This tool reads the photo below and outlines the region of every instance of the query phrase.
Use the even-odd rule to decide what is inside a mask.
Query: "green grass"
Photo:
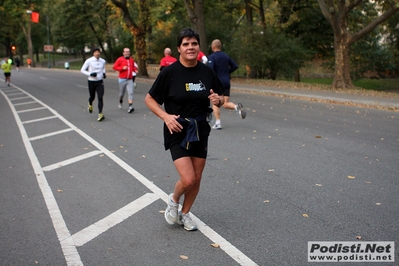
[[[353,81],[354,85],[363,88],[367,90],[386,91],[398,91],[399,89],[399,83],[397,78],[391,78],[387,79],[363,79],[355,80]]]
[[[301,82],[306,83],[312,84],[316,84],[331,85],[333,81],[333,79],[331,78],[301,78]]]
[[[382,91],[398,91],[399,89],[398,79],[393,78],[381,79],[377,79],[361,78],[363,79],[352,80],[353,84],[357,87],[359,87],[367,90]],[[334,79],[330,78],[303,78],[300,80],[304,83],[317,84],[331,85]]]

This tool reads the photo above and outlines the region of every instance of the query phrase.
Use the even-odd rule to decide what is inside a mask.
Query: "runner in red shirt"
[[[162,58],[160,62],[160,71],[162,71],[162,69],[168,66],[177,61],[177,59],[172,56],[171,57],[172,52],[170,48],[165,48],[164,52],[164,56],[166,56]]]
[[[138,70],[135,65],[134,59],[130,55],[130,48],[123,48],[123,56],[119,57],[115,62],[113,68],[115,71],[119,71],[118,79],[120,92],[119,95],[119,107],[121,110],[122,106],[123,100],[126,88],[128,92],[128,102],[129,104],[128,113],[132,113],[134,111],[133,104],[134,83],[133,78],[133,72],[137,72]]]
[[[200,50],[197,58],[197,60],[205,64],[208,62],[208,59],[205,54],[201,51]]]

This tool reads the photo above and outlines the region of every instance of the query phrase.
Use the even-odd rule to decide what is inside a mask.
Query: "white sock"
[[[215,121],[215,124],[221,124],[221,123],[220,119],[219,119]]]

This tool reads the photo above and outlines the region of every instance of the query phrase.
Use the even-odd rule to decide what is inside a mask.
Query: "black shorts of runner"
[[[7,77],[11,76],[11,73],[4,73],[5,77]]]
[[[229,98],[230,94],[230,86],[226,87],[228,86],[224,86],[223,96],[224,94],[224,96],[228,96]]]
[[[185,149],[180,146],[180,142],[178,143],[176,142],[172,144],[171,143],[170,150],[173,162],[174,161],[180,158],[185,157],[196,157],[206,159],[207,155],[208,143],[208,138],[204,138],[197,142],[193,142],[190,150]]]

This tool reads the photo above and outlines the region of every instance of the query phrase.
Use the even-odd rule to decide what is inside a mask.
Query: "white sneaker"
[[[221,124],[219,123],[215,123],[212,127],[212,129],[221,130],[222,128]]]
[[[189,213],[185,214],[184,214],[181,212],[179,212],[178,217],[179,217],[177,222],[179,225],[183,225],[185,230],[190,231],[194,231],[198,229],[197,226],[197,225],[192,219]]]
[[[169,225],[170,224],[176,224],[174,223],[178,222],[178,203],[175,203],[172,199],[172,197],[173,193],[169,195],[168,200],[168,205],[165,211],[165,215],[164,213],[165,218]]]
[[[135,110],[131,104],[128,109],[128,113],[131,113]]]
[[[240,103],[239,102],[236,106],[236,109],[238,113],[242,119],[245,119],[246,115],[246,111],[244,109],[243,105]]]
[[[119,103],[118,106],[119,109],[122,109],[122,103]]]

